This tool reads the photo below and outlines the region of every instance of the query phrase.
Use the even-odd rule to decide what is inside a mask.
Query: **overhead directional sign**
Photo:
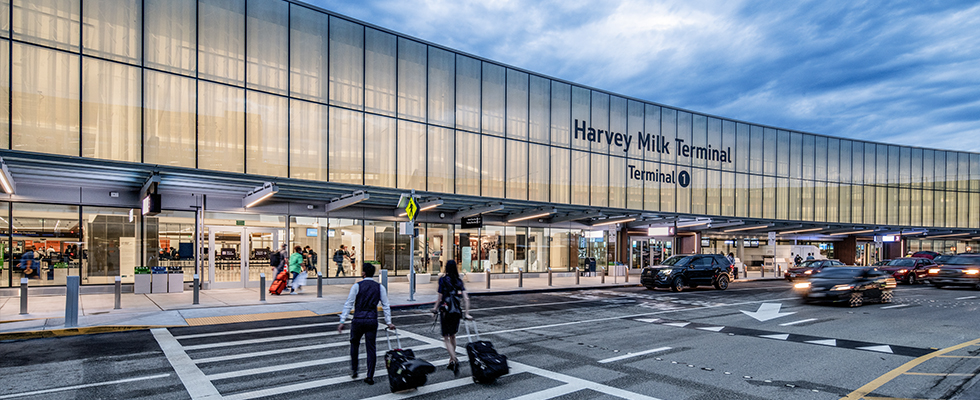
[[[741,310],[741,312],[759,321],[765,321],[793,314],[796,312],[790,312],[780,313],[781,303],[764,303],[760,305],[758,310],[754,312]]]
[[[414,221],[416,215],[418,211],[418,206],[414,198],[410,198],[405,208],[407,215],[410,220]]]

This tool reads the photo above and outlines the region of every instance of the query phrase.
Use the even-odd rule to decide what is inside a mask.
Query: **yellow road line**
[[[918,399],[904,398],[884,397],[873,397],[867,396],[863,399],[870,400],[920,400]],[[942,400],[940,399],[928,399],[931,400]]]
[[[934,373],[912,372],[907,372],[903,374],[906,375],[930,376],[962,376],[971,377],[977,375],[970,373]]]
[[[840,400],[856,400],[864,398],[873,391],[882,386],[886,383],[909,371],[913,368],[925,362],[937,357],[963,348],[980,344],[980,339],[976,339],[971,341],[963,343],[924,355],[908,362],[897,368],[882,375],[876,379],[857,389]]]
[[[294,311],[267,313],[253,314],[236,315],[213,317],[189,318],[184,318],[188,326],[194,326],[233,323],[292,318],[317,316],[317,314],[308,310],[302,310],[300,311]]]

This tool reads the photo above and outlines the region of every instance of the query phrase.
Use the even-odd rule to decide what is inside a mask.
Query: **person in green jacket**
[[[289,256],[288,263],[288,269],[291,275],[293,282],[295,282],[297,278],[304,268],[302,266],[304,258],[302,254],[302,246],[294,246],[294,252]],[[293,285],[290,288],[290,294],[298,294],[295,289],[299,288],[299,291],[302,291],[301,286]]]

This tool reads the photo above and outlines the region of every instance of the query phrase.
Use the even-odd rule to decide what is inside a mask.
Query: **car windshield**
[[[949,260],[945,261],[946,264],[955,265],[980,265],[980,256],[966,256],[960,255],[962,256],[952,256]]]
[[[683,267],[689,265],[692,261],[694,257],[690,256],[673,256],[661,263],[661,265]]]
[[[887,265],[891,266],[910,267],[914,266],[915,264],[915,260],[909,259],[899,259],[895,260],[889,261]]]
[[[812,268],[817,266],[816,263],[817,263],[821,260],[809,260],[802,262],[799,266],[799,268]]]
[[[827,268],[814,275],[814,277],[825,278],[848,278],[857,276],[863,273],[864,269],[846,268]]]
[[[933,261],[936,263],[945,263],[949,261],[953,256],[945,255],[942,255],[935,257]]]

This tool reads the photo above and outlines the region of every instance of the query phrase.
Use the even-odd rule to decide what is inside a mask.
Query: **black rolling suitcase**
[[[475,322],[472,321],[477,341],[472,341],[469,329],[469,325],[470,321],[463,319],[464,327],[466,328],[468,341],[466,348],[468,358],[474,382],[487,384],[495,382],[496,379],[508,373],[509,369],[506,356],[497,353],[491,342],[480,340],[479,334]]]
[[[392,393],[413,389],[424,385],[427,380],[427,374],[434,372],[436,368],[432,364],[420,359],[417,359],[411,349],[401,349],[400,338],[396,330],[396,339],[398,348],[392,349],[390,341],[390,336],[387,329],[385,329],[388,346],[389,350],[385,353],[385,364],[388,374],[390,389]]]

